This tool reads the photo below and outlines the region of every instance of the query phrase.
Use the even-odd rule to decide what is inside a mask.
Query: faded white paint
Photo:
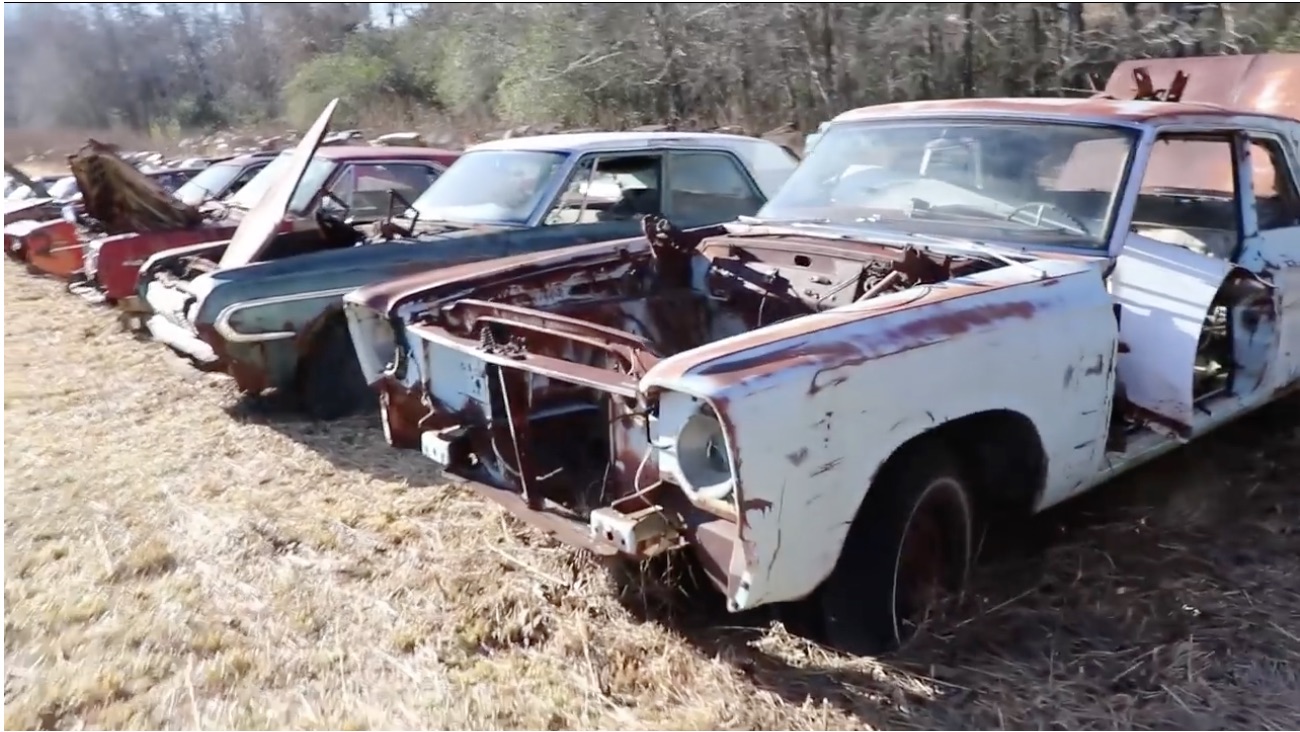
[[[1129,350],[1118,357],[1117,372],[1131,402],[1184,426],[1193,423],[1193,388],[1194,366],[1203,326],[1211,304],[1233,265],[1229,262],[1197,254],[1183,247],[1132,234],[1117,261],[1109,282],[1112,296],[1123,307],[1120,322],[1121,338]]]
[[[742,578],[728,596],[732,610],[804,597],[818,586],[834,567],[854,517],[880,466],[906,442],[954,419],[993,410],[1019,413],[1032,424],[1048,458],[1046,476],[1033,506],[1037,511],[1079,494],[1180,444],[1180,438],[1138,427],[1124,451],[1106,452],[1117,379],[1131,402],[1185,426],[1196,437],[1276,398],[1278,391],[1300,379],[1300,225],[1259,232],[1249,174],[1241,176],[1243,239],[1235,263],[1226,240],[1200,247],[1207,237],[1173,229],[1144,235],[1128,231],[1148,154],[1160,130],[1194,131],[1241,127],[1291,142],[1288,160],[1295,178],[1300,127],[1275,118],[1190,112],[1146,123],[1108,249],[1116,267],[1103,279],[1101,252],[1090,252],[1080,259],[1042,259],[833,308],[677,354],[658,363],[640,382],[637,392],[661,395],[659,420],[646,435],[653,441],[673,434],[694,407],[681,394],[709,403],[723,420],[737,488],[732,498],[741,517],[740,539],[733,548],[731,566]],[[1237,334],[1234,348],[1252,359],[1241,368],[1264,375],[1206,400],[1206,409],[1193,409],[1193,370],[1207,310],[1227,279],[1242,271],[1258,275],[1257,291],[1273,298],[1276,320],[1263,321],[1255,333]],[[410,355],[404,381],[407,387],[423,384],[451,407],[486,401],[485,364],[499,358],[419,326],[408,326],[399,345]],[[360,301],[344,298],[353,336],[369,380],[381,378],[380,356],[390,342]],[[1134,103],[1133,116],[1157,109],[1155,103]],[[671,451],[661,451],[665,473],[672,475]],[[1114,305],[1123,311],[1117,326]]]
[[[727,363],[743,364],[792,344],[784,341],[735,351],[715,360],[696,363],[681,380],[659,378],[693,356],[690,351],[665,361],[646,375],[641,386],[679,390],[727,407],[721,415],[732,427],[740,503],[770,502],[770,508],[746,512],[740,535],[755,548],[747,562],[739,544],[734,550],[746,569],[742,592],[732,599],[733,610],[802,597],[814,589],[833,568],[851,522],[879,466],[906,441],[950,420],[990,410],[1011,410],[1031,419],[1050,458],[1043,502],[1052,504],[1079,490],[1100,468],[1110,412],[1103,408],[1113,388],[1112,361],[1118,334],[1109,296],[1095,267],[1077,262],[1035,261],[1050,278],[1044,281],[1030,268],[1007,267],[932,287],[934,291],[973,285],[988,288],[963,296],[892,312],[881,312],[891,304],[917,298],[913,289],[792,321],[800,351],[840,350],[846,343],[868,360],[827,369],[825,362],[790,360],[773,378],[727,381]],[[897,334],[937,314],[960,319],[962,314],[1014,303],[1032,304],[1033,316],[974,324],[966,332],[950,337],[939,334],[921,347],[896,350]],[[843,316],[856,310],[862,317],[846,321]]]

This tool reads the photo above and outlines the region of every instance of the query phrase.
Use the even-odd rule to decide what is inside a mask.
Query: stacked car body
[[[238,224],[190,246],[143,244],[106,264],[113,241],[86,244],[82,275],[113,300],[130,300],[151,336],[206,368],[226,371],[244,392],[290,391],[305,411],[324,419],[377,408],[389,444],[422,450],[443,472],[574,545],[637,560],[680,549],[693,553],[734,610],[788,605],[840,647],[869,653],[903,642],[940,590],[960,588],[972,560],[976,522],[1001,511],[1039,512],[1214,429],[1300,386],[1300,97],[1276,93],[1300,72],[1297,54],[1123,63],[1103,93],[1088,99],[990,99],[892,104],[849,111],[821,126],[802,163],[781,145],[740,135],[668,132],[582,133],[513,138],[450,153],[419,148],[324,146],[333,103],[300,142],[251,181]]]

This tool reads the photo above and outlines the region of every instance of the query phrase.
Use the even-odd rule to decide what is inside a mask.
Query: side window
[[[1279,143],[1275,140],[1264,138],[1252,138],[1250,142],[1250,157],[1252,165],[1252,184],[1255,196],[1258,223],[1260,231],[1300,226],[1300,195],[1287,160]]]
[[[662,156],[656,155],[591,155],[579,161],[554,206],[544,218],[545,225],[557,225],[632,220],[647,214],[658,213],[662,210],[661,198]]]
[[[347,166],[335,179],[329,192],[348,204],[351,215],[360,220],[374,219],[386,216],[390,201],[389,189],[393,189],[408,201],[413,201],[436,179],[438,172],[431,166],[415,163],[355,163]]]
[[[1198,253],[1224,259],[1232,258],[1240,241],[1237,187],[1234,173],[1232,136],[1225,134],[1182,135],[1171,134],[1157,137],[1143,174],[1132,224],[1133,230],[1144,236],[1187,248]]]
[[[740,215],[754,214],[764,202],[734,158],[724,153],[707,151],[673,152],[670,159],[667,210],[668,216],[692,224],[719,222],[731,220]]]

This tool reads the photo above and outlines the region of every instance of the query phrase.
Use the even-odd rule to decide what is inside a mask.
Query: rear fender
[[[711,402],[723,423],[737,481],[734,499],[739,517],[739,540],[733,548],[732,567],[745,568],[728,600],[733,610],[805,597],[825,579],[835,565],[855,515],[880,467],[903,445],[937,427],[966,416],[995,410],[1020,414],[1032,424],[1048,458],[1045,478],[1035,499],[1040,508],[1083,489],[1103,464],[1119,330],[1099,268],[1074,262],[1039,261],[1032,267],[1005,267],[931,287],[916,288],[779,324],[713,344],[713,355],[684,353],[661,362],[642,380],[642,387],[681,391]]]
[[[27,262],[35,269],[44,273],[64,278],[68,278],[81,271],[83,264],[83,254],[78,228],[75,224],[61,220],[44,222],[27,236],[24,245]]]

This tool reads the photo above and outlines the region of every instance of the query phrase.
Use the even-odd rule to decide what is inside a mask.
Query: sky
[[[388,6],[393,5],[397,6],[396,20],[399,25],[405,18],[401,11],[405,6],[412,6],[419,5],[419,3],[390,3],[374,2],[369,4],[372,22],[382,25],[387,23]],[[15,12],[19,12],[21,6],[35,3],[4,2],[4,19],[9,20]],[[141,3],[149,6],[153,3]],[[84,3],[68,3],[75,5]]]

